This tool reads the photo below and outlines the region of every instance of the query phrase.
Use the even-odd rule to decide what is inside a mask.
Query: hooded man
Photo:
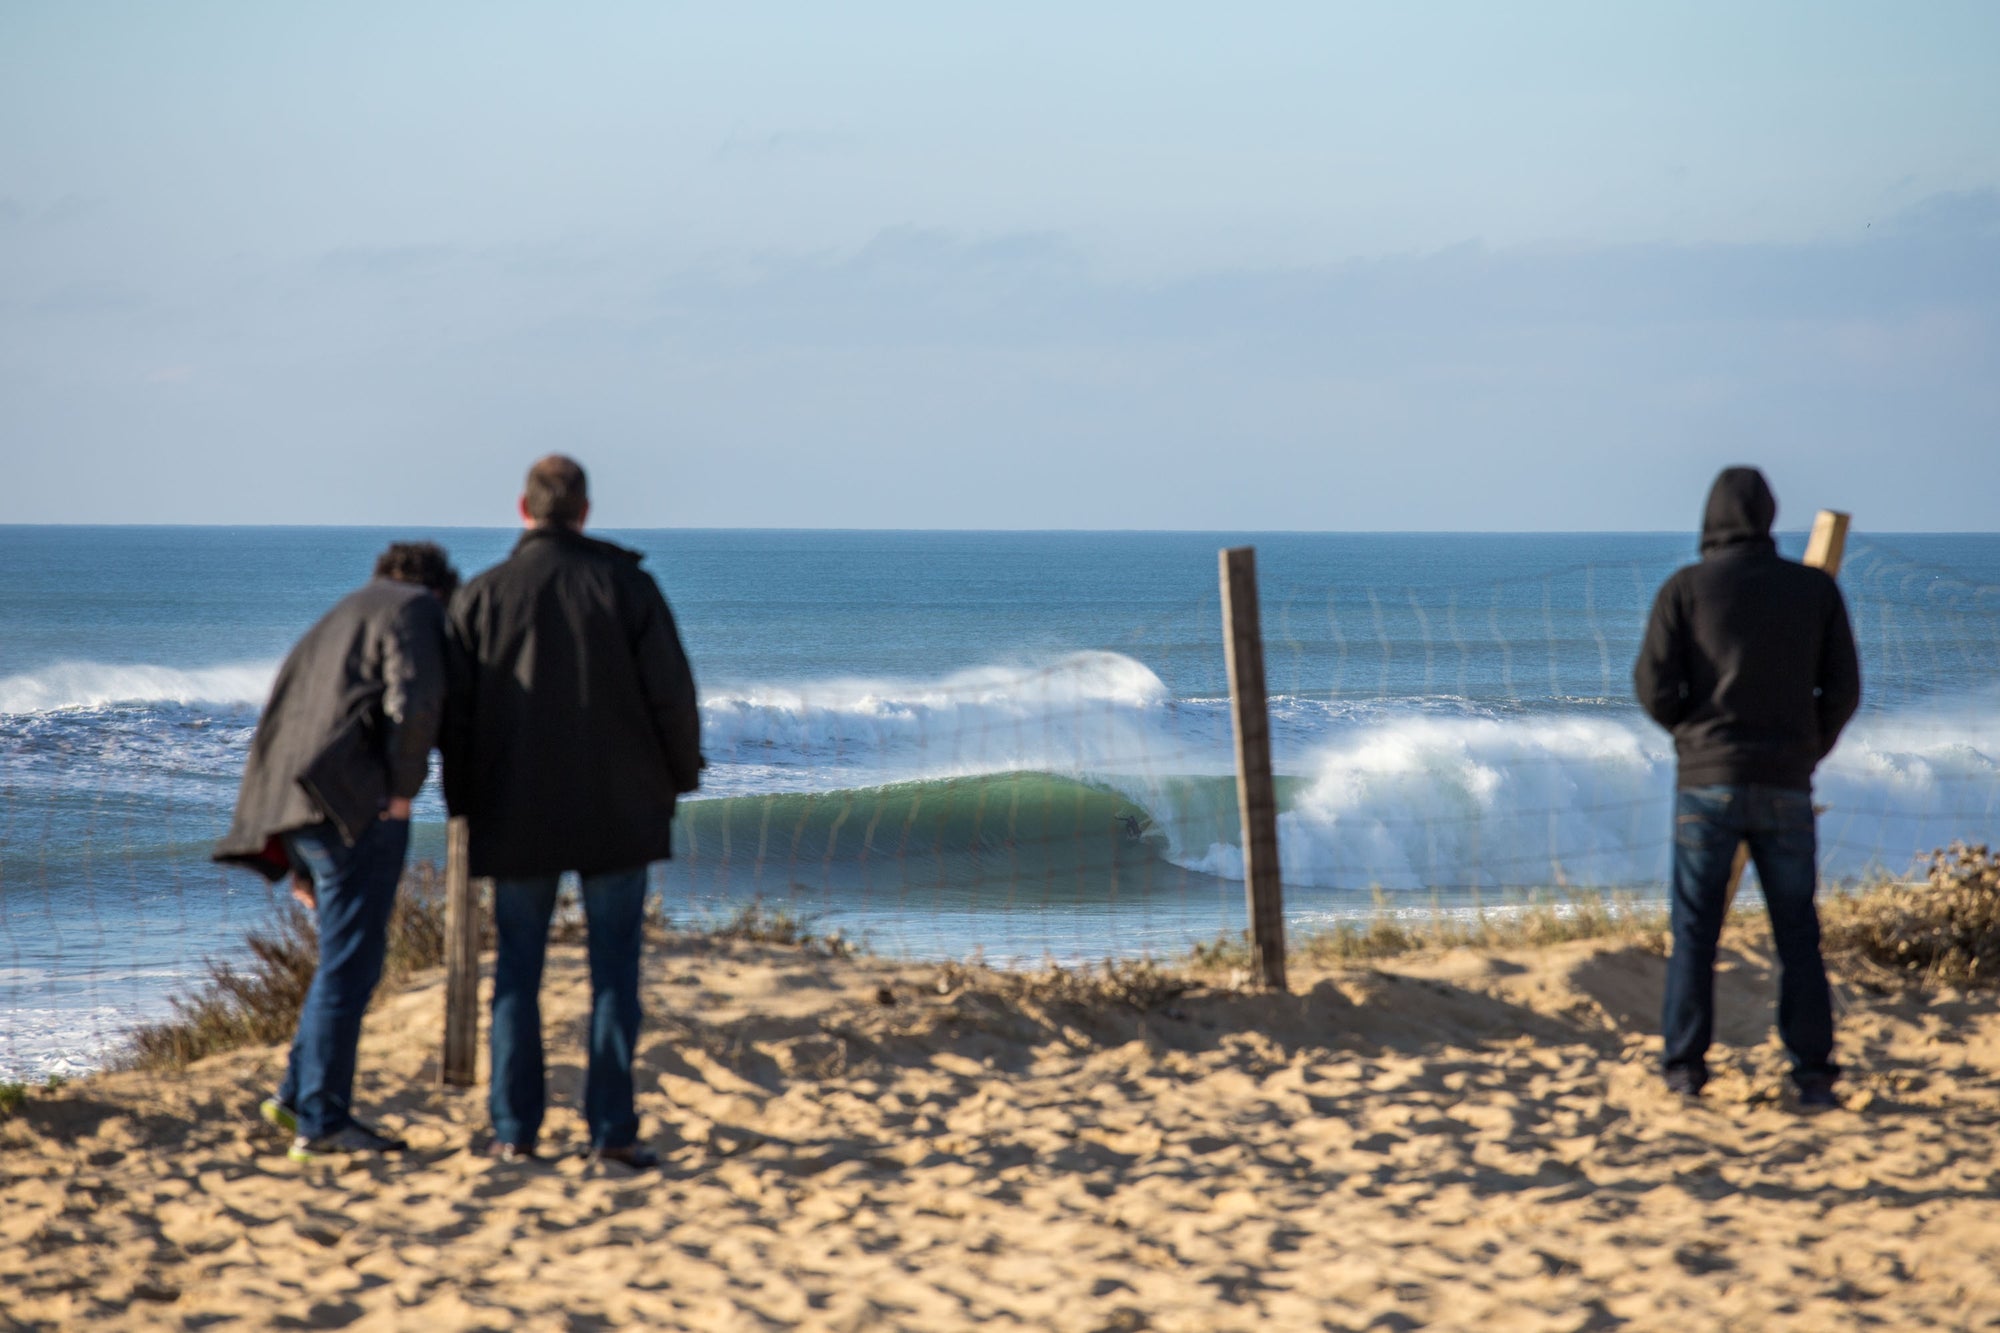
[[[263,1119],[294,1135],[290,1156],[307,1162],[329,1153],[396,1151],[405,1145],[354,1118],[351,1103],[360,1024],[384,965],[389,920],[407,852],[411,801],[424,783],[442,715],[445,681],[445,602],[459,581],[443,550],[432,543],[396,543],[377,558],[373,580],[343,599],[306,633],[282,664],[253,739],[231,828],[215,849],[214,860],[252,867],[274,882],[292,872],[302,898],[315,909],[319,960],[300,1017],[283,1085],[262,1107]]]
[[[1699,563],[1677,570],[1658,592],[1634,672],[1637,697],[1651,717],[1674,734],[1678,763],[1670,914],[1673,943],[1665,992],[1663,1072],[1670,1090],[1696,1097],[1707,1080],[1706,1052],[1712,1040],[1714,964],[1736,849],[1746,843],[1765,897],[1780,967],[1778,1023],[1802,1106],[1834,1106],[1833,1022],[1815,899],[1817,849],[1810,780],[1860,703],[1858,658],[1844,601],[1833,576],[1780,557],[1769,533],[1778,507],[1764,476],[1752,467],[1732,467],[1720,472],[1707,499]]]
[[[469,821],[471,874],[492,877],[497,942],[491,1030],[491,1154],[502,1161],[534,1156],[547,1100],[538,995],[560,874],[577,872],[586,916],[592,996],[584,1109],[594,1157],[636,1168],[656,1166],[657,1156],[638,1143],[632,1065],[640,1023],[639,964],[648,863],[669,858],[675,798],[696,788],[701,761],[695,684],[667,603],[636,552],[582,535],[589,508],[584,470],[567,456],[550,455],[532,466],[518,507],[526,530],[507,560],[469,581],[451,607],[451,704],[443,750],[447,805]]]

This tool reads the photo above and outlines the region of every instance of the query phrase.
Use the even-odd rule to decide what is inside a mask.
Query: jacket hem
[[[1704,764],[1678,767],[1675,787],[1679,790],[1711,786],[1759,786],[1806,792],[1812,791],[1812,769],[1801,773],[1797,769]]]

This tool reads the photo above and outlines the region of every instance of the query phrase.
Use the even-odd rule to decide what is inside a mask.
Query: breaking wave
[[[0,717],[142,705],[217,706],[260,705],[267,696],[277,669],[276,662],[251,662],[196,668],[177,668],[144,664],[122,665],[75,661],[56,663],[31,672],[0,678]]]
[[[1226,700],[1176,697],[1146,665],[1117,653],[1093,651],[1034,665],[992,665],[927,679],[878,678],[712,688],[703,693],[704,744],[712,766],[678,826],[694,861],[716,872],[751,861],[847,883],[898,873],[955,885],[1087,877],[1145,866],[1231,879],[1241,875]],[[1437,697],[1352,701],[1279,696],[1272,701],[1284,877],[1291,886],[1415,891],[1584,885],[1657,888],[1667,875],[1673,757],[1670,739],[1627,704],[1595,699],[1497,705]],[[68,662],[0,679],[0,716],[15,718],[0,752],[19,781],[88,753],[105,765],[73,777],[103,786],[156,768],[159,782],[233,778],[249,735],[246,717],[211,726],[205,710],[260,704],[276,667],[265,661],[192,668]],[[1837,880],[1902,869],[1933,846],[2000,835],[2000,708],[1987,698],[1864,714],[1817,777],[1823,872]],[[174,707],[198,710],[193,719],[158,715]]]
[[[1282,764],[1278,785],[1281,860],[1286,884],[1302,888],[1449,891],[1581,887],[1658,888],[1667,876],[1674,760],[1669,739],[1632,710],[1618,713],[1461,716],[1358,714],[1326,718],[1318,745]],[[694,801],[684,807],[688,852],[708,865],[782,865],[784,876],[827,884],[933,882],[940,886],[1098,880],[1141,867],[1155,881],[1170,867],[1227,880],[1243,873],[1234,788],[1220,752],[1198,772],[1098,766],[1080,749],[1065,763],[1044,751],[1040,767],[801,793]],[[2000,795],[2000,725],[1985,711],[1866,717],[1855,725],[1818,776],[1822,872],[1836,881],[1903,871],[1923,852],[1956,839],[1991,837]]]

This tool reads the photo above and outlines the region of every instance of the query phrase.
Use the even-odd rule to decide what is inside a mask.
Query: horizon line
[[[587,532],[802,533],[1017,535],[1097,535],[1452,536],[1698,536],[1700,527],[1631,529],[1554,528],[1546,529],[1369,528],[1333,528],[1319,529],[1227,527],[1208,528],[964,527],[890,527],[747,525],[742,526],[590,524]],[[516,524],[130,522],[0,521],[0,529],[235,530],[284,531],[402,531],[512,532],[525,530]],[[2000,536],[2000,529],[1884,529],[1871,530],[1885,536]],[[1810,527],[1774,526],[1773,534],[1809,534]]]

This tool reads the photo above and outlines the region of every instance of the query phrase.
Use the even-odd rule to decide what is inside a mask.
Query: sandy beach
[[[362,1048],[361,1106],[411,1139],[403,1159],[300,1168],[253,1115],[283,1052],[251,1049],[205,1060],[185,1074],[111,1073],[31,1097],[0,1129],[0,1327],[913,1329],[1670,1329],[2000,1327],[2000,1002],[1992,994],[1901,989],[1851,972],[1839,977],[1846,1107],[1812,1116],[1791,1109],[1771,1021],[1769,957],[1754,932],[1727,940],[1717,1077],[1699,1106],[1661,1092],[1650,1066],[1664,959],[1643,941],[1585,942],[1517,952],[1442,951],[1371,966],[1298,974],[1283,998],[1205,984],[1146,1010],[972,969],[835,958],[784,947],[678,940],[649,948],[640,1107],[667,1168],[649,1176],[589,1165],[577,1150],[584,983],[578,950],[555,956],[546,998],[555,1093],[545,1164],[497,1165],[479,1155],[484,1093],[434,1084],[441,987],[435,973],[377,1002]]]

